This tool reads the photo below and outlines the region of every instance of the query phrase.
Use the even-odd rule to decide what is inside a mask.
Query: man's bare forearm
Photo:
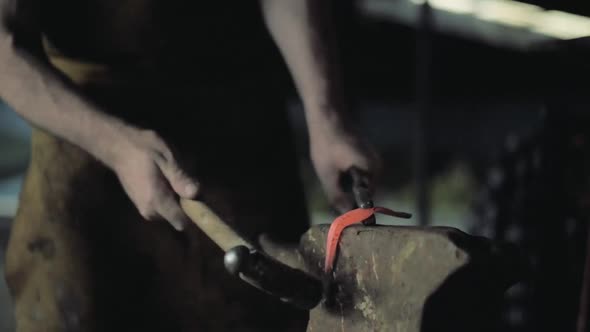
[[[120,121],[101,112],[95,107],[86,101],[63,79],[47,64],[25,51],[15,47],[11,35],[5,31],[0,31],[0,98],[6,102],[16,112],[32,124],[79,146],[109,165],[114,163],[125,140],[120,139],[126,126]]]
[[[323,126],[342,121],[340,112],[343,107],[342,94],[338,72],[338,67],[331,30],[332,26],[331,16],[326,0],[261,0],[262,8],[266,23],[287,64],[305,108],[306,117],[312,135],[315,130],[321,131]]]

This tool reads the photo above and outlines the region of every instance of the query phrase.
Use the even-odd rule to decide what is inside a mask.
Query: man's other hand
[[[311,158],[316,172],[323,187],[325,193],[332,207],[336,209],[339,213],[343,213],[353,208],[354,204],[353,198],[345,192],[341,184],[341,178],[347,170],[354,166],[367,172],[370,177],[370,190],[374,190],[374,182],[380,167],[380,159],[372,146],[357,134],[338,125],[322,126],[322,130],[314,130],[310,131],[310,148]]]

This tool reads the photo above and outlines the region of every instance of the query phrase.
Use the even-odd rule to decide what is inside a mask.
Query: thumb
[[[197,196],[199,189],[199,183],[194,179],[187,174],[178,164],[175,160],[169,160],[158,164],[162,172],[166,178],[169,182],[172,188],[180,197],[188,199],[193,199]]]

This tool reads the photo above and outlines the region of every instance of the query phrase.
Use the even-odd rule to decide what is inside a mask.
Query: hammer
[[[258,249],[259,245],[251,243],[240,236],[214,212],[202,202],[182,199],[181,206],[190,219],[212,240],[225,252],[224,263],[227,271],[233,275],[238,276],[244,281],[253,286],[301,309],[309,310],[315,307],[321,300],[326,287],[321,281],[303,271],[289,266],[273,258],[263,251]],[[368,188],[367,174],[356,167],[351,167],[342,178],[342,187],[353,195],[357,206],[364,208],[373,207]],[[296,249],[292,249],[292,254],[297,255]]]
[[[197,226],[215,243],[225,252],[224,259],[224,264],[228,272],[238,277],[247,283],[300,309],[309,310],[315,307],[322,300],[322,284],[319,280],[298,269],[293,268],[273,258],[259,249],[261,247],[246,240],[239,235],[213,211],[202,202],[192,200],[182,199],[180,203],[184,211],[193,222]]]

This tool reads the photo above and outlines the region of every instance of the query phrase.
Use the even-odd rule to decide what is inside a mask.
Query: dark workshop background
[[[528,279],[508,291],[502,331],[574,331],[582,297],[582,279],[586,254],[588,191],[590,128],[587,109],[590,104],[589,76],[590,34],[590,4],[584,1],[531,0],[524,2],[504,0],[431,0],[426,7],[423,0],[359,0],[355,2],[337,1],[337,22],[348,94],[359,112],[363,131],[377,146],[386,162],[377,198],[378,204],[414,213],[412,222],[393,220],[401,224],[439,225],[456,227],[469,233],[518,243],[529,256],[532,272]],[[30,128],[4,105],[0,103],[0,251],[3,255],[11,220],[17,205],[17,197],[29,155],[28,149]],[[299,103],[293,97],[289,104],[301,157],[302,174],[314,223],[328,223],[332,218],[307,158],[305,129]],[[0,284],[0,332],[14,330],[10,302],[2,277]]]

